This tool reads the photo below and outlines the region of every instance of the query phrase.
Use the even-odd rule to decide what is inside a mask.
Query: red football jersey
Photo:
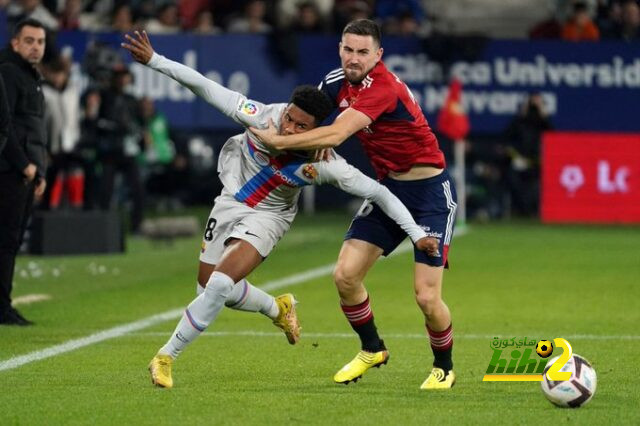
[[[319,86],[330,98],[341,112],[350,107],[368,115],[374,121],[368,126],[356,133],[372,163],[379,178],[385,177],[390,171],[399,172],[407,172],[413,165],[426,164],[441,168],[446,168],[445,159],[437,140],[419,106],[408,87],[380,61],[358,85],[352,85],[345,79],[343,69],[337,69],[329,73]]]

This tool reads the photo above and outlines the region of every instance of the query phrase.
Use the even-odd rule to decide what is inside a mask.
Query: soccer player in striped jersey
[[[354,195],[373,201],[408,234],[420,250],[435,251],[438,245],[413,219],[403,204],[385,187],[360,172],[332,151],[329,161],[315,160],[313,153],[303,152],[292,153],[265,147],[248,130],[226,141],[219,156],[217,169],[224,189],[216,199],[205,230],[200,259],[198,295],[189,305],[172,336],[152,360],[149,367],[153,383],[161,387],[173,387],[171,365],[182,350],[213,322],[223,307],[263,313],[284,331],[290,344],[298,342],[300,330],[295,310],[295,300],[289,293],[276,298],[251,285],[245,278],[261,263],[288,229],[297,212],[297,200],[304,185],[330,183]],[[155,53],[146,33],[135,32],[135,36],[125,35],[127,42],[122,44],[135,60],[179,82],[242,126],[264,128],[275,121],[279,134],[298,134],[314,128],[330,114],[332,108],[329,98],[314,86],[301,86],[295,90],[289,103],[265,105],[223,87],[190,68]]]
[[[339,47],[341,68],[329,72],[318,87],[329,96],[341,113],[332,124],[294,135],[277,134],[274,128],[250,130],[269,147],[306,150],[336,147],[353,134],[359,138],[381,181],[408,207],[416,221],[429,235],[439,240],[439,253],[432,255],[416,250],[414,256],[415,265],[414,286],[416,301],[424,316],[434,360],[430,374],[421,385],[422,389],[450,389],[455,381],[452,359],[452,328],[450,311],[442,299],[442,281],[453,230],[456,208],[456,191],[446,169],[444,156],[433,133],[411,91],[398,77],[388,70],[382,60],[381,34],[378,25],[369,20],[363,19],[350,22],[344,29]],[[333,376],[336,382],[345,384],[358,379],[370,368],[386,363],[389,354],[375,327],[368,294],[363,284],[364,278],[376,259],[393,251],[406,236],[379,208],[365,205],[353,221],[339,255],[334,277],[345,315],[361,341],[361,352]]]

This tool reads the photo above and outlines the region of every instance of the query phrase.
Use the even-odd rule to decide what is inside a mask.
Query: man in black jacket
[[[46,187],[45,176],[46,142],[44,116],[44,99],[41,87],[41,76],[35,67],[42,59],[45,47],[45,29],[39,21],[32,19],[27,19],[16,24],[9,48],[0,51],[0,76],[3,80],[6,92],[6,98],[11,124],[6,145],[0,154],[0,225],[0,324],[11,325],[32,325],[11,306],[11,294],[16,256],[21,243],[27,222],[32,210],[34,198],[42,195]]]

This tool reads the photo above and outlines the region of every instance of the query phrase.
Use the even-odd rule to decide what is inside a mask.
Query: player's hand
[[[281,148],[275,145],[275,140],[278,135],[278,133],[272,119],[269,119],[268,127],[264,129],[259,129],[255,127],[251,126],[249,129],[255,136],[259,141],[268,146],[277,149]]]
[[[128,34],[124,36],[128,42],[121,43],[122,47],[129,51],[134,60],[142,64],[147,64],[152,58],[154,51],[146,31],[140,32],[136,30],[133,37]]]
[[[332,159],[332,150],[329,148],[325,148],[323,149],[319,149],[314,151],[313,160],[316,161],[328,161]]]
[[[46,187],[46,180],[43,178],[39,178],[36,184],[34,191],[35,198],[39,201],[42,197],[45,191]]]
[[[35,179],[37,170],[37,166],[32,163],[30,163],[24,168],[23,173],[24,177],[27,182],[31,182]]]
[[[425,252],[430,256],[440,256],[439,249],[439,240],[433,237],[423,237],[415,243],[416,248],[421,251]]]

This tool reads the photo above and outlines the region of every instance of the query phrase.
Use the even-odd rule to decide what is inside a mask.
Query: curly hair
[[[293,104],[314,117],[317,125],[321,123],[330,115],[334,108],[332,103],[328,97],[322,91],[315,87],[310,85],[303,85],[296,87],[291,96],[289,103]]]

